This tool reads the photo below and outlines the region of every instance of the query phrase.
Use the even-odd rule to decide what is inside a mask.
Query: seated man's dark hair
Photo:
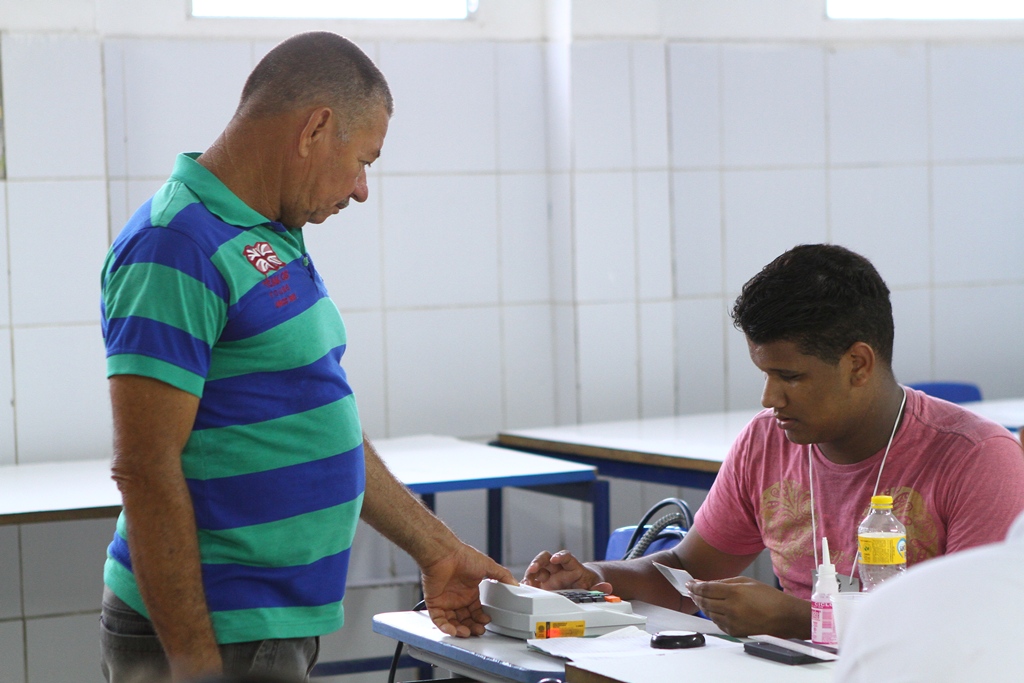
[[[733,323],[754,345],[788,340],[796,344],[801,353],[814,356],[831,364],[837,364],[845,351],[858,341],[869,344],[886,366],[891,367],[894,327],[888,288],[872,264],[865,258],[841,246],[824,244],[797,246],[776,258],[745,284],[732,310]]]

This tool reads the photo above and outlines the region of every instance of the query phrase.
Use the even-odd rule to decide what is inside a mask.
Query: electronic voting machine
[[[630,603],[598,591],[578,590],[548,591],[525,585],[514,586],[487,579],[480,583],[481,602],[485,613],[492,619],[485,628],[493,632],[522,639],[582,636],[599,636],[631,625],[643,628],[646,623],[646,617],[633,613]]]

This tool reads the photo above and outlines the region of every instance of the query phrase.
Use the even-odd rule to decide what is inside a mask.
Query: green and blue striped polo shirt
[[[219,643],[321,635],[342,626],[346,574],[365,484],[361,429],[355,401],[340,362],[347,341],[342,319],[305,250],[301,230],[290,230],[250,209],[191,155],[179,155],[171,178],[129,221],[108,252],[103,272],[103,325],[109,375],[130,374],[155,378],[200,397],[195,424],[181,458],[197,521],[204,590]],[[119,597],[141,613],[147,614],[132,571],[123,512],[107,556],[103,580]]]

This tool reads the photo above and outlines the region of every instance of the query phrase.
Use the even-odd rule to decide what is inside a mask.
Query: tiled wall
[[[308,230],[307,243],[351,329],[350,372],[369,434],[380,437],[429,432],[485,437],[505,428],[756,406],[760,381],[726,312],[741,284],[773,256],[799,242],[833,240],[872,257],[892,287],[897,320],[896,369],[900,380],[974,378],[989,397],[1021,395],[1024,282],[1024,45],[912,43],[855,45],[691,43],[637,40],[578,42],[574,44],[373,42],[364,45],[390,79],[397,106],[383,155],[370,174],[370,200]],[[4,34],[0,37],[7,175],[0,183],[0,258],[10,265],[0,291],[0,376],[0,464],[105,456],[109,453],[110,421],[98,318],[98,274],[105,248],[131,211],[164,180],[178,151],[207,147],[230,116],[246,73],[272,43],[239,40],[103,39],[85,34]],[[0,528],[0,682],[27,683],[96,682],[95,613],[108,520]],[[326,656],[384,654],[387,644],[366,635],[370,614],[409,606],[409,587],[368,587],[411,575],[412,562],[363,528],[354,556],[348,627],[328,640]],[[525,493],[509,495],[509,562],[521,566],[541,547],[587,548],[589,531],[583,506]],[[468,541],[483,545],[482,494],[439,496],[439,511]],[[671,489],[615,481],[612,522],[627,523]]]

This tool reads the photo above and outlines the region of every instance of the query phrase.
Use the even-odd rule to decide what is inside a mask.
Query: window
[[[907,20],[991,20],[1024,19],[1024,0],[826,0],[826,13],[829,19],[884,19]]]
[[[192,0],[192,16],[203,18],[307,18],[330,19],[465,19],[475,12],[478,4],[478,0],[375,0],[371,2],[364,0]]]

